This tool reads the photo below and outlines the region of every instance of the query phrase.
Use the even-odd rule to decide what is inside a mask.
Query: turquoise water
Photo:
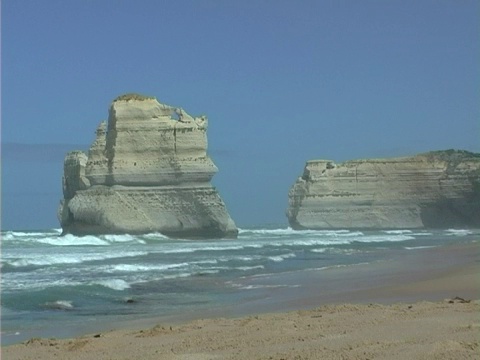
[[[60,229],[32,232],[2,231],[1,285],[2,289],[2,344],[19,342],[32,337],[67,337],[95,329],[103,329],[109,323],[155,317],[188,318],[202,315],[222,308],[229,309],[263,299],[267,301],[276,289],[282,289],[284,294],[301,290],[301,285],[292,281],[288,274],[320,272],[337,267],[350,267],[354,272],[357,265],[381,260],[394,255],[461,242],[471,242],[478,239],[480,230],[468,230],[314,231],[295,231],[289,228],[254,228],[240,230],[238,240],[174,240],[157,233],[141,236],[119,235],[77,237],[70,235],[60,237]]]

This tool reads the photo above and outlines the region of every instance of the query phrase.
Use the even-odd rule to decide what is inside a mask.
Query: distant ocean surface
[[[241,229],[237,240],[174,240],[157,233],[141,236],[121,235],[89,236],[79,237],[68,235],[61,237],[59,229],[38,232],[2,231],[1,280],[1,326],[3,344],[19,342],[32,337],[64,337],[77,335],[83,329],[101,329],[105,324],[136,319],[162,317],[198,317],[216,309],[226,308],[266,298],[277,288],[295,288],[299,285],[286,280],[291,273],[321,272],[336,267],[350,267],[381,260],[393,255],[462,242],[469,243],[479,240],[480,230],[402,230],[380,231],[295,231],[289,228],[261,228]]]

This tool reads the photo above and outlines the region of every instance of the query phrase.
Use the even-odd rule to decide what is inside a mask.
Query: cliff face
[[[218,169],[207,155],[207,117],[192,117],[183,110],[159,103],[156,99],[137,95],[124,95],[114,100],[110,108],[108,123],[102,122],[96,132],[96,137],[87,154],[77,151],[71,152],[65,157],[63,184],[64,198],[61,202],[58,215],[64,233],[83,234],[160,232],[175,237],[235,237],[238,231],[221,198],[209,182]]]
[[[289,206],[286,214],[293,229],[324,229],[367,228],[376,229],[423,228],[480,227],[480,155],[464,151],[447,150],[427,153],[411,157],[347,161],[339,165],[327,160],[315,160],[307,162],[303,174],[295,183],[289,192]]]

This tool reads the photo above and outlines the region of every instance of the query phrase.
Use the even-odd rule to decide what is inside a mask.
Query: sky
[[[329,159],[339,162],[351,159],[413,155],[420,152],[456,148],[480,153],[480,2],[475,0],[450,1],[410,0],[301,0],[187,0],[169,1],[147,0],[1,0],[1,226],[3,230],[58,228],[57,209],[62,193],[63,158],[69,150],[88,150],[98,123],[107,118],[111,101],[121,94],[135,92],[156,97],[160,102],[183,108],[192,115],[208,115],[209,154],[219,169],[213,180],[235,222],[241,227],[268,224],[288,224],[285,216],[289,189],[310,159]]]

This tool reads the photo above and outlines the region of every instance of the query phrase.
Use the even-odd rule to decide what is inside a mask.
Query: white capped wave
[[[57,300],[59,301],[50,302],[46,302],[44,305],[45,308],[59,310],[71,310],[74,308],[73,303],[72,301],[62,300]]]
[[[279,240],[274,241],[262,239],[257,242],[254,240],[247,241],[231,242],[228,244],[223,243],[218,245],[210,243],[208,245],[200,243],[194,244],[189,243],[188,246],[179,246],[164,248],[158,251],[159,253],[168,254],[174,254],[214,251],[232,251],[250,249],[257,249],[269,247],[287,247],[333,245],[348,244],[364,235],[360,232],[352,232],[340,237],[322,237],[314,237],[302,238]]]
[[[329,236],[338,237],[350,237],[363,236],[364,234],[363,232],[359,231],[355,231],[353,232],[338,232],[331,234],[329,234]]]
[[[203,269],[198,270],[193,271],[188,271],[171,273],[151,274],[147,278],[143,277],[138,277],[131,281],[130,280],[130,284],[135,284],[151,282],[153,281],[172,280],[183,278],[186,278],[194,276],[199,276],[209,274],[214,274],[219,272],[220,270],[216,269],[208,270],[210,269],[201,270]]]
[[[10,241],[15,239],[14,235],[13,235],[9,233],[3,233],[5,234],[1,234],[1,240],[4,241]]]
[[[107,246],[116,243],[134,242],[144,244],[145,241],[137,237],[130,235],[104,235],[96,236],[92,235],[80,236],[76,236],[71,234],[67,234],[61,237],[58,231],[55,228],[53,231],[40,233],[38,232],[9,232],[2,234],[2,240],[9,241],[19,241],[39,243],[55,246],[81,246],[85,245],[94,246]]]
[[[143,256],[148,254],[148,252],[138,251],[133,251],[131,252],[101,253],[83,254],[56,254],[52,255],[42,254],[26,257],[19,259],[9,259],[3,262],[15,267],[36,266],[56,265],[63,264],[76,264],[85,262],[119,258],[130,257]]]
[[[268,285],[264,284],[258,285],[244,285],[232,283],[231,286],[241,290],[252,290],[259,289],[278,288],[296,288],[301,286],[299,285],[286,285],[281,284],[275,285]]]
[[[297,256],[293,253],[289,253],[287,254],[280,255],[274,256],[269,256],[268,259],[273,261],[275,262],[279,262],[283,261],[288,258],[296,257]]]
[[[138,238],[138,237],[127,234],[123,234],[125,235],[102,235],[101,238],[104,239],[110,243],[116,243],[135,242],[145,244],[145,241]]]
[[[259,255],[254,255],[250,256],[227,256],[218,258],[218,261],[222,262],[233,261],[242,261],[246,262],[258,260],[262,259],[263,257]]]
[[[70,279],[63,279],[53,280],[49,278],[41,278],[35,277],[33,281],[30,277],[22,277],[18,278],[18,274],[14,274],[17,276],[11,277],[12,273],[2,275],[2,292],[6,293],[10,291],[28,291],[41,290],[54,287],[70,287],[82,285],[82,283],[77,281],[73,281]]]
[[[142,237],[149,239],[156,240],[167,240],[171,239],[162,234],[157,232],[158,233],[151,233],[142,235]]]
[[[290,227],[286,227],[288,228],[268,229],[243,229],[239,228],[239,235],[248,234],[270,235],[284,235],[299,234],[298,230],[294,230]],[[308,231],[310,230],[305,230]]]
[[[217,264],[219,260],[215,259],[210,259],[212,260],[208,260],[194,261],[190,263],[192,264]]]
[[[102,246],[106,246],[110,245],[114,243],[120,243],[133,242],[143,244],[145,244],[145,241],[140,239],[137,237],[127,234],[123,235],[105,235],[95,236],[91,235],[83,236],[77,236],[70,234],[65,234],[67,235],[51,238],[39,239],[36,241],[40,242],[58,246],[78,246],[83,245]]]
[[[278,236],[293,235],[300,235],[298,236],[307,235],[332,236],[339,236],[353,233],[349,230],[295,230],[290,227],[285,228],[271,229],[239,229],[239,236],[242,237],[245,235],[249,235],[253,234],[265,236],[266,235]],[[360,233],[359,231],[354,233]]]
[[[312,249],[309,251],[316,253],[325,253],[327,250],[327,248],[314,248],[316,249]]]
[[[446,230],[447,234],[455,236],[464,236],[472,234],[472,231],[465,229],[450,229]]]
[[[262,265],[259,265],[255,266],[251,266],[237,267],[235,268],[236,270],[247,271],[260,269],[264,269],[264,266]]]
[[[141,272],[160,271],[178,268],[184,268],[189,266],[189,263],[183,263],[169,264],[157,265],[126,264],[111,265],[104,267],[100,268],[100,271],[104,271],[109,273],[124,272]]]
[[[40,237],[45,237],[43,236],[49,235],[49,233],[43,232],[28,232],[12,231],[8,231],[6,232],[2,232],[1,237],[2,241],[29,241],[37,239]]]
[[[366,243],[373,242],[398,242],[410,240],[414,240],[415,238],[416,237],[405,235],[372,235],[368,236],[356,238],[353,241]]]
[[[125,280],[121,279],[104,279],[106,280],[102,280],[96,281],[91,283],[91,285],[100,285],[114,290],[121,291],[130,288],[130,286]]]
[[[342,268],[359,266],[363,265],[367,265],[372,264],[369,262],[360,262],[362,263],[343,264],[339,264],[327,266],[317,268],[313,268],[302,270],[305,271],[319,271],[335,269]]]
[[[340,239],[336,238],[325,238],[321,239],[317,238],[306,238],[304,239],[299,239],[287,240],[279,242],[280,241],[272,242],[267,242],[263,245],[271,247],[273,246],[277,247],[290,246],[310,246],[329,245],[333,245],[350,244],[352,240],[345,238]]]
[[[409,230],[403,229],[405,230],[388,230],[382,231],[388,234],[400,234],[413,233],[411,232],[413,231]]]
[[[418,246],[416,247],[404,247],[404,249],[409,250],[416,250],[421,249],[434,248],[438,246]]]
[[[180,278],[189,277],[195,274],[191,272],[182,272],[184,273],[169,274],[163,275],[159,277],[157,277],[153,279],[149,279],[148,281],[155,280],[164,280]]]
[[[361,250],[350,249],[332,248],[317,248],[315,249],[311,249],[310,252],[317,253],[324,253],[326,252],[334,254],[350,255],[362,252]]]
[[[327,252],[330,254],[334,254],[351,255],[363,252],[362,250],[357,250],[349,248],[314,248],[316,249],[311,249],[310,252],[317,253],[323,253]]]
[[[201,251],[221,251],[236,250],[240,250],[244,249],[248,247],[262,247],[262,245],[229,245],[207,246],[199,244],[195,246],[185,247],[178,247],[160,250],[159,252],[164,254],[185,253],[191,253]]]
[[[47,237],[38,239],[34,239],[34,241],[50,245],[59,246],[78,246],[82,245],[99,246],[106,246],[110,244],[106,241],[94,236],[85,236],[79,237],[69,234],[64,236],[52,237]]]

